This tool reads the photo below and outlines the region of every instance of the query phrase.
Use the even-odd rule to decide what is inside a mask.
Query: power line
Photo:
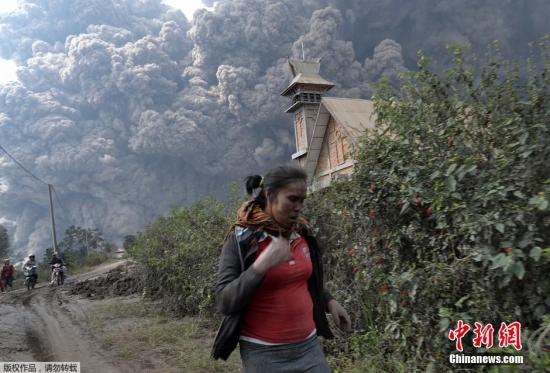
[[[0,144],[0,149],[12,160],[22,169],[28,174],[35,179],[42,183],[46,185],[50,185],[48,183],[36,176],[30,171],[26,168],[16,159],[1,145]]]
[[[35,175],[25,167],[14,157],[1,145],[0,144],[0,149],[23,170],[29,175],[40,182],[47,186],[52,188],[54,192],[56,200],[63,211],[65,215],[66,219],[70,219],[70,215],[67,211],[63,206],[57,193],[53,185],[46,182],[42,179],[40,178]]]
[[[61,203],[56,191],[53,185],[47,183],[43,180],[36,176],[30,171],[26,168],[16,159],[1,145],[0,144],[0,149],[21,168],[32,177],[44,184],[50,186],[50,185],[54,192],[57,201],[59,205],[63,211],[66,215],[68,217],[70,216],[67,212],[66,210]]]
[[[50,212],[52,224],[52,228],[53,246],[54,250],[57,250],[57,245],[55,224],[54,215],[55,217],[53,206],[51,193],[52,189],[58,204],[61,208],[67,220],[70,221],[70,216],[67,211],[62,204],[58,195],[53,185],[45,182],[44,180],[40,178],[35,175],[25,167],[14,157],[0,144],[0,149],[14,162],[24,171],[29,175],[35,179],[43,184],[48,186],[49,192],[50,208]]]

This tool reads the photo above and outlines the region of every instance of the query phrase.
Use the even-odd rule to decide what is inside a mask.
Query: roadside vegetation
[[[67,266],[69,272],[74,274],[88,271],[92,268],[105,263],[111,260],[111,255],[114,249],[113,245],[105,240],[101,232],[96,229],[85,228],[73,225],[66,229],[63,238],[57,245],[59,254]],[[51,247],[46,249],[42,259],[42,267],[46,267],[49,272],[49,268],[48,264],[52,257],[53,251]]]
[[[456,64],[444,72],[435,72],[424,55],[419,55],[417,71],[405,74],[398,89],[382,82],[373,98],[377,114],[377,129],[366,133],[361,142],[354,177],[308,196],[305,212],[325,250],[327,285],[352,315],[355,332],[324,343],[334,372],[359,372],[444,371],[456,369],[447,362],[456,345],[447,337],[459,319],[472,325],[476,322],[494,325],[496,346],[500,323],[521,322],[523,348],[519,351],[513,348],[484,350],[472,347],[472,331],[463,340],[465,354],[490,353],[523,354],[525,365],[507,367],[465,366],[473,371],[547,371],[550,367],[550,276],[550,65],[550,41],[546,38],[521,68],[502,60],[495,45],[483,61],[466,62],[472,59],[464,48],[451,48]],[[208,197],[187,208],[178,208],[145,228],[129,245],[131,255],[144,266],[148,296],[160,302],[158,306],[181,316],[196,316],[216,322],[213,296],[220,246],[234,217],[239,196],[226,204]]]

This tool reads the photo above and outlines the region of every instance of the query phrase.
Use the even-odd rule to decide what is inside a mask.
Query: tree
[[[65,232],[65,236],[58,246],[59,251],[61,252],[68,261],[75,261],[82,263],[85,257],[92,253],[102,253],[107,251],[108,246],[99,230],[95,229],[84,228],[72,225]]]
[[[124,250],[128,252],[131,248],[136,242],[137,241],[137,237],[134,235],[127,235],[124,237],[124,241],[123,246]]]
[[[53,249],[52,247],[48,247],[45,251],[43,257],[43,263],[49,263],[52,257],[53,253]]]
[[[9,236],[7,230],[4,226],[0,224],[0,258],[3,258],[8,256],[9,255],[9,251],[10,245]]]

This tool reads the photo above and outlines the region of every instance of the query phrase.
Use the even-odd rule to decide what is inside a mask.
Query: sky
[[[0,84],[9,81],[16,80],[16,66],[14,62],[0,58]],[[17,8],[17,0],[2,0],[0,3],[0,14],[8,13]]]
[[[163,0],[164,3],[172,7],[181,9],[186,16],[188,20],[192,19],[194,13],[197,9],[204,8],[211,9],[203,5],[201,0]],[[0,58],[0,84],[10,81],[17,80],[16,71],[16,64],[12,61]],[[0,14],[5,14],[17,9],[17,0],[0,0]]]

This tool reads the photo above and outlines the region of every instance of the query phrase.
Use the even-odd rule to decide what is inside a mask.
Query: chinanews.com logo
[[[449,357],[450,364],[523,364],[523,356],[519,355],[469,355],[452,353]],[[498,337],[498,347],[503,348],[512,347],[519,352],[522,348],[521,339],[521,325],[518,321],[507,324],[502,322],[497,333]],[[496,346],[494,339],[495,330],[491,323],[484,325],[480,322],[475,322],[473,332],[474,336],[472,340],[473,347],[478,348],[484,347],[488,350]],[[458,320],[456,328],[449,331],[448,336],[449,340],[455,342],[455,349],[459,352],[463,352],[463,345],[462,340],[472,329],[469,324],[465,324],[462,320]]]

